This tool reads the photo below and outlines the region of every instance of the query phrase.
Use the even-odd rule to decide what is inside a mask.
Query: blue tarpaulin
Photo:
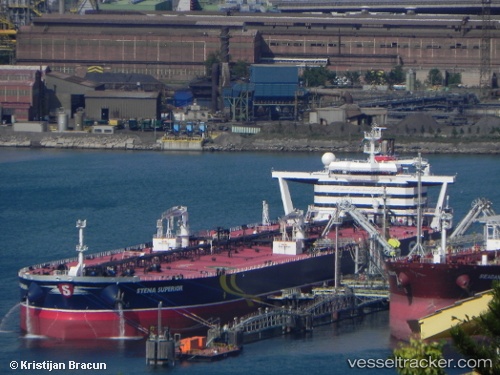
[[[193,95],[191,91],[187,90],[181,90],[175,92],[173,97],[174,99],[174,106],[179,107],[184,107],[193,103]]]

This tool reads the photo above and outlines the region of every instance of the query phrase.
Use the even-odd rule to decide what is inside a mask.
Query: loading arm
[[[379,232],[374,226],[366,217],[366,216],[356,209],[356,207],[346,200],[344,200],[338,203],[338,209],[349,214],[360,226],[370,234],[372,238],[376,239],[378,243],[383,247],[383,253],[387,256],[391,256],[394,251],[394,247],[390,245],[387,241]]]
[[[330,217],[330,218],[323,231],[322,232],[321,237],[324,238],[330,231],[333,225],[336,225],[340,220],[340,213],[341,213],[338,207],[337,207]]]
[[[485,198],[477,198],[472,202],[472,206],[469,212],[463,218],[449,237],[450,239],[459,237],[464,235],[465,233],[481,213],[484,216],[492,216],[496,215],[494,210],[492,208],[492,203]]]
[[[448,184],[449,183],[445,182],[442,185],[438,199],[438,201],[435,208],[433,218],[431,222],[431,228],[438,231],[441,230],[441,212],[444,210],[447,190]]]

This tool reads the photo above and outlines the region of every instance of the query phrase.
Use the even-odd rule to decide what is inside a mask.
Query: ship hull
[[[215,276],[184,279],[141,281],[120,281],[119,277],[106,279],[90,277],[63,281],[52,278],[20,277],[21,305],[21,328],[23,332],[34,335],[66,339],[84,339],[144,336],[152,326],[158,326],[158,306],[161,301],[162,326],[167,326],[174,332],[198,332],[204,328],[195,317],[205,320],[218,319],[223,324],[233,321],[234,317],[241,316],[263,306],[259,301],[265,301],[267,295],[279,293],[283,289],[295,287],[308,288],[333,279],[334,257],[332,253],[328,253],[279,264],[268,263],[268,266]],[[354,264],[349,254],[345,252],[342,257],[341,266],[342,274],[353,273]]]
[[[158,309],[125,310],[120,313],[115,310],[95,310],[91,311],[79,310],[67,310],[27,307],[26,304],[21,304],[21,329],[30,335],[67,340],[106,339],[128,339],[143,338],[151,329],[155,330],[158,325]],[[193,320],[190,316],[216,316],[223,321],[231,321],[234,317],[243,315],[255,309],[255,304],[250,301],[241,300],[217,304],[194,307],[161,309],[161,321],[162,327],[167,327],[177,333],[188,334],[206,333],[207,327]]]
[[[389,275],[390,299],[390,325],[391,335],[400,340],[408,340],[413,334],[418,333],[418,320],[454,303],[459,300],[470,297],[477,293],[491,289],[493,280],[500,280],[500,265],[492,265],[412,263],[405,261],[390,261],[385,264]]]

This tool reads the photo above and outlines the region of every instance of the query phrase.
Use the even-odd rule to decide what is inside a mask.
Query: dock
[[[214,361],[219,360],[240,354],[243,349],[243,344],[290,333],[303,333],[312,332],[314,327],[353,317],[361,316],[367,313],[387,309],[389,294],[387,288],[382,285],[363,285],[345,286],[341,288],[327,287],[314,288],[310,293],[304,293],[296,288],[282,291],[281,295],[268,296],[267,307],[259,308],[255,313],[241,317],[235,317],[233,323],[222,326],[205,322],[209,327],[207,336],[198,336],[181,339],[179,333],[171,337],[168,331],[159,336],[151,334],[146,344],[146,350],[147,364],[151,366],[174,366],[177,361]]]
[[[339,289],[331,287],[315,288],[312,293],[303,293],[298,290],[284,290],[280,296],[270,296],[268,299],[276,304],[265,308],[259,308],[256,313],[240,318],[236,318],[231,326],[226,328],[229,331],[234,331],[242,334],[245,343],[283,334],[295,332],[311,332],[315,326],[327,324],[343,319],[362,315],[368,312],[387,310],[389,297],[387,289],[383,290],[365,289],[356,291],[352,288],[347,287]],[[276,306],[277,302],[282,306]]]

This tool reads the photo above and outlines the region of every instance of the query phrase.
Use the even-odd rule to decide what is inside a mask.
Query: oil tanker
[[[392,336],[398,339],[407,340],[413,335],[418,335],[420,331],[419,319],[452,305],[456,302],[492,288],[493,281],[500,280],[500,216],[496,215],[491,208],[491,203],[483,198],[479,198],[474,204],[470,212],[455,229],[449,238],[453,241],[447,241],[445,234],[441,241],[422,248],[422,253],[416,252],[400,258],[387,258],[385,265],[388,273],[390,292],[390,328]],[[483,236],[462,236],[463,230],[476,220],[484,224]],[[485,215],[480,219],[475,219],[481,211]],[[464,246],[465,241],[470,241],[470,245]]]
[[[165,326],[169,326],[173,332],[190,333],[201,329],[217,320],[223,324],[263,306],[267,306],[266,297],[289,288],[311,289],[334,279],[335,251],[339,252],[339,270],[344,274],[363,272],[366,265],[355,253],[367,244],[373,236],[391,237],[404,247],[418,235],[417,221],[421,222],[424,233],[439,231],[436,217],[444,203],[447,185],[454,182],[454,176],[437,176],[430,173],[430,164],[413,159],[398,160],[393,153],[393,143],[381,140],[382,128],[375,126],[365,133],[364,151],[370,156],[365,160],[342,160],[327,152],[321,159],[324,168],[316,172],[272,172],[272,176],[278,180],[285,214],[278,222],[269,221],[267,202],[263,204],[262,222],[229,229],[216,229],[194,234],[190,233],[187,207],[178,205],[165,211],[157,222],[157,230],[151,241],[137,246],[89,255],[83,239],[87,221],[78,220],[79,242],[76,248],[78,257],[25,267],[19,271],[20,295],[20,322],[22,331],[29,334],[64,339],[125,338],[145,336],[157,322],[160,314]],[[314,186],[314,202],[305,214],[293,206],[288,183],[304,183]],[[436,204],[431,206],[427,188],[441,186]],[[340,209],[340,203],[347,199],[349,210]],[[417,213],[419,207],[425,213],[419,218]],[[387,253],[393,248],[386,244]]]

